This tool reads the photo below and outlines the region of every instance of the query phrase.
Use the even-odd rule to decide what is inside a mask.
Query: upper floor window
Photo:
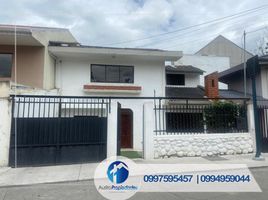
[[[91,82],[99,82],[118,83],[133,83],[134,81],[134,67],[132,66],[112,65],[104,65],[92,64],[91,67]]]
[[[166,79],[167,85],[185,85],[185,75],[183,74],[166,74]]]
[[[0,54],[0,78],[9,78],[11,77],[12,67],[12,54]]]

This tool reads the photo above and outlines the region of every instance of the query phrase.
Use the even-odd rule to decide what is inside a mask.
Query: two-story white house
[[[152,49],[117,48],[69,45],[66,43],[63,44],[50,42],[49,51],[56,59],[56,86],[59,90],[60,95],[67,96],[113,96],[122,97],[122,99],[118,99],[122,107],[121,122],[121,129],[122,134],[121,139],[121,147],[134,149],[138,151],[143,150],[143,104],[147,99],[123,99],[126,97],[142,97],[165,96],[165,85],[166,81],[165,72],[165,61],[176,61],[182,56],[182,52],[178,51],[167,51]]]

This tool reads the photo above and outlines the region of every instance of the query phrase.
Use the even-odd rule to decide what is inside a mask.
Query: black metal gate
[[[49,96],[28,96],[20,95],[18,96],[12,96],[12,124],[9,163],[10,166],[34,166],[47,165],[66,164],[90,162],[100,161],[106,158],[107,140],[107,117],[109,110],[109,99],[92,97],[71,97]]]
[[[259,105],[258,108],[259,118],[260,128],[262,136],[262,141],[261,148],[262,152],[268,152],[268,105]]]

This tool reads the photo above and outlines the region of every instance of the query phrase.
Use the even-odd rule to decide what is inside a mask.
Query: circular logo
[[[111,200],[118,200],[118,199],[122,200],[127,199],[134,195],[140,188],[141,181],[142,179],[140,175],[140,169],[138,165],[130,159],[120,156],[114,156],[106,159],[101,162],[96,168],[94,176],[94,181],[97,191],[104,197]]]
[[[129,174],[128,167],[124,162],[120,161],[116,161],[112,163],[108,166],[107,175],[109,179],[112,183],[119,184],[125,182],[127,179]]]

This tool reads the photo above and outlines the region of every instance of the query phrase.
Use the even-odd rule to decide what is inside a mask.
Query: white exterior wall
[[[57,88],[60,88],[60,95],[83,96],[87,95],[90,96],[129,96],[150,97],[154,96],[154,89],[157,96],[165,96],[165,73],[164,62],[156,61],[155,62],[149,61],[135,61],[129,62],[116,59],[106,60],[92,60],[88,61],[88,60],[75,59],[73,60],[65,59],[58,62],[57,67],[57,71],[56,82]],[[100,83],[90,83],[90,64],[109,64],[130,65],[134,66],[134,84]],[[131,109],[133,112],[133,148],[136,150],[143,150],[143,105],[146,100],[138,100],[122,99],[118,99],[118,102],[121,103],[121,107]],[[123,93],[119,94],[113,93],[99,93],[87,92],[83,91],[83,84],[108,85],[125,85],[129,86],[133,85],[142,87],[141,94],[135,94]]]
[[[204,85],[204,76],[216,71],[223,71],[229,68],[230,68],[230,62],[228,57],[222,57],[210,56],[190,55],[185,54],[182,58],[175,62],[175,64],[191,65],[195,67],[199,68],[204,71],[205,71],[203,75],[200,76],[200,83],[203,87]],[[219,83],[219,88],[222,89],[226,89],[227,87],[227,85],[222,83]]]
[[[57,72],[56,80],[57,88],[61,88],[61,95],[90,95],[111,96],[125,96],[130,94],[119,94],[95,93],[83,92],[83,85],[87,84],[102,85],[115,85],[119,86],[124,85],[129,86],[133,85],[142,87],[141,93],[135,96],[154,96],[154,89],[156,92],[156,96],[164,96],[165,92],[165,72],[164,63],[160,62],[136,61],[131,62],[116,60],[118,59],[89,61],[78,59],[80,60],[71,60],[63,59],[60,64],[58,61],[57,68]],[[105,83],[90,83],[90,65],[92,64],[130,65],[134,66],[134,84]]]
[[[185,74],[185,87],[197,87],[195,86],[200,85],[200,75],[198,74],[199,75],[195,74]]]
[[[143,108],[144,125],[143,129],[144,141],[144,159],[153,159],[154,157],[154,131],[155,127],[154,112],[154,107],[153,102],[145,102]]]
[[[8,166],[9,154],[10,137],[11,123],[11,101],[9,101],[9,93],[10,83],[8,82],[0,82],[0,166]]]
[[[48,53],[47,46],[45,47],[44,64],[44,81],[43,86],[44,84],[44,89],[50,90],[55,88],[55,58],[54,58]]]
[[[118,155],[117,154],[117,143],[118,141],[114,139],[117,138],[117,101],[112,101],[111,104],[111,111],[108,115],[107,130],[107,158]]]
[[[0,154],[0,166],[7,166],[8,164],[9,152],[10,138],[11,120],[11,104],[8,98],[0,98],[0,111],[1,109],[0,116],[0,137],[0,145],[1,149]]]

